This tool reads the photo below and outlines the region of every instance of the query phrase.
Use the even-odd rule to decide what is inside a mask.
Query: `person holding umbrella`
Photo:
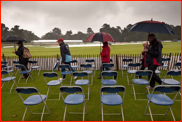
[[[110,47],[108,46],[108,42],[103,42],[103,46],[102,49],[103,47],[101,54],[100,52],[102,64],[105,63],[110,63]],[[101,64],[100,71],[102,72],[104,69]],[[97,78],[100,79],[101,79],[101,74],[100,72],[100,77]],[[108,68],[104,70],[110,70]]]
[[[155,70],[156,70],[158,66],[162,64],[162,60],[161,56],[162,52],[162,47],[163,47],[161,43],[156,39],[154,34],[149,34],[148,36],[148,40],[150,44],[148,48],[149,49],[144,49],[144,52],[147,53],[147,58],[148,70],[152,70],[153,72],[153,74],[150,82],[150,86],[147,86],[147,89],[153,89],[155,85],[155,81],[157,81],[161,86],[162,82],[160,78],[155,72]],[[150,78],[152,76],[149,76],[149,80]]]
[[[18,45],[18,49],[17,52],[15,48],[15,51],[12,53],[15,53],[19,58],[19,63],[25,66],[26,69],[27,71],[28,69],[27,64],[28,66],[28,61],[29,59],[28,58],[24,58],[23,55],[24,49],[23,42],[22,41],[18,41],[16,44]],[[27,79],[28,75],[29,74],[24,74],[24,79]],[[25,69],[23,68],[20,70],[24,71]]]
[[[71,54],[69,48],[70,47],[66,44],[64,42],[62,38],[59,38],[58,41],[57,41],[60,46],[61,59],[62,59],[61,63],[63,64],[67,64],[72,68],[68,70],[72,70],[72,72],[75,72],[75,70],[71,67],[70,62],[72,61]],[[61,71],[64,72],[65,70],[65,68],[62,68]],[[65,80],[65,75],[63,75],[63,79],[61,80]],[[77,77],[74,77],[74,79],[77,79]]]

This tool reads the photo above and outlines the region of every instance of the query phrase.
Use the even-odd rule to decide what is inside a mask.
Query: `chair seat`
[[[89,74],[92,74],[92,71],[88,71],[90,70],[86,71],[82,71],[87,73]]]
[[[102,79],[102,84],[105,85],[113,85],[117,84],[116,80],[112,79],[104,79],[103,81]]]
[[[114,94],[104,94],[106,95],[102,95],[101,98],[101,102],[106,105],[119,105],[123,103],[123,101],[120,95]]]
[[[53,86],[60,85],[62,82],[62,80],[58,81],[60,80],[53,80],[47,83],[48,86]]]
[[[22,74],[26,74],[32,72],[29,70],[25,70],[18,73]]]
[[[156,75],[157,74],[160,74],[162,72],[158,70],[155,70]]]
[[[168,67],[168,65],[161,65],[158,67]]]
[[[73,68],[78,68],[78,65],[73,65],[75,66],[70,66]]]
[[[72,73],[72,71],[65,71],[60,74],[64,75],[67,75]]]
[[[12,66],[8,66],[4,67],[1,68],[5,69],[9,69],[14,67]]]
[[[93,69],[95,66],[96,65],[92,65]]]
[[[0,80],[3,82],[7,82],[8,81],[15,80],[17,78],[15,77],[7,77]]]
[[[33,95],[27,98],[27,99],[23,102],[24,105],[36,105],[43,102],[42,99],[45,100],[47,96],[46,95],[41,95],[41,97],[39,95]],[[41,98],[42,97],[42,99]]]
[[[136,74],[134,73],[138,70],[127,70],[127,72],[131,74]]]
[[[33,69],[37,69],[42,67],[40,66],[35,66],[31,67]]]
[[[132,80],[135,84],[142,85],[146,85],[150,83],[145,79],[132,79]]]
[[[165,84],[172,85],[179,85],[180,83],[180,82],[174,79],[164,79],[166,80],[162,79],[160,80],[164,81]]]
[[[126,68],[130,66],[127,65],[122,65],[122,67]]]
[[[8,73],[10,73],[14,71],[15,70],[7,70]]]
[[[171,100],[168,96],[161,94],[153,94],[151,100],[151,102],[157,105],[168,106],[168,105],[172,105],[174,103],[173,100]],[[148,93],[147,98],[150,99],[151,94],[149,94]]]
[[[76,80],[75,85],[85,85],[89,84],[89,80]]]
[[[65,104],[74,105],[80,104],[84,102],[83,94],[71,94],[67,96],[64,101]]]

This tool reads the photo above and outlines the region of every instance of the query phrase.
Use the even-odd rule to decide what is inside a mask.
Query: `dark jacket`
[[[101,55],[101,61],[105,63],[110,63],[110,46],[109,48],[108,44],[104,44],[103,47],[102,51],[100,55]]]
[[[148,48],[147,57],[147,64],[152,65],[161,65],[162,64],[162,60],[161,56],[162,54],[162,50],[163,46],[162,46],[161,42],[157,41],[157,39],[154,39],[150,44]]]
[[[63,42],[64,43],[60,44],[60,50],[62,59],[62,63],[65,63],[65,58],[66,54],[69,55],[71,55],[69,50],[69,46]]]
[[[20,64],[24,64],[28,63],[28,58],[23,58],[23,56],[24,46],[22,44],[15,53],[18,57],[19,55],[19,62]]]

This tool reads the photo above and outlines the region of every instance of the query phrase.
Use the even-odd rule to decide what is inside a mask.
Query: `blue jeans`
[[[75,70],[71,67],[70,62],[65,62],[65,64],[68,64],[71,68],[72,72],[75,72]],[[64,72],[65,70],[65,68],[61,68],[61,71]],[[64,75],[62,77],[64,80],[66,76]],[[69,69],[70,71],[70,68]]]

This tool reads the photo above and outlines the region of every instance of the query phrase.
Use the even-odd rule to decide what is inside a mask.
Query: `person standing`
[[[101,54],[100,52],[102,64],[105,63],[110,63],[110,47],[108,46],[108,42],[103,42],[103,46],[102,49],[103,47]],[[101,64],[100,70],[101,72],[105,69],[104,68]],[[101,74],[100,72],[100,77],[97,78],[100,79],[101,79]],[[107,68],[104,70],[109,70],[109,68]]]
[[[26,58],[23,57],[23,53],[24,53],[24,46],[23,46],[23,42],[22,41],[18,41],[16,44],[18,45],[18,50],[17,51],[15,50],[13,53],[15,53],[19,57],[19,62],[20,64],[24,65],[25,68],[22,68],[21,70],[24,71],[24,70],[28,70],[27,64],[28,65],[28,60],[30,59]],[[24,78],[23,79],[27,79],[28,78],[28,74],[23,74],[24,75]],[[25,68],[26,68],[26,69]]]
[[[157,39],[156,39],[154,34],[149,34],[148,36],[148,40],[150,44],[148,48],[149,49],[144,49],[144,52],[148,53],[147,54],[147,58],[148,70],[152,70],[153,74],[150,82],[150,86],[147,86],[147,89],[153,89],[155,85],[155,81],[157,81],[161,86],[162,82],[160,78],[155,72],[155,70],[156,70],[158,66],[162,64],[162,57],[161,59],[162,50],[163,46],[162,46],[161,42],[157,41]],[[149,76],[149,80],[150,78],[152,76]]]
[[[71,67],[70,62],[72,61],[71,54],[69,48],[70,47],[66,44],[65,44],[63,39],[61,38],[59,38],[58,41],[57,41],[60,47],[60,51],[62,59],[61,64],[67,64],[72,68],[68,70],[72,70],[72,72],[75,72],[75,70]],[[65,68],[61,68],[61,71],[64,72],[65,70]],[[61,80],[65,80],[65,77],[67,76],[63,75],[63,79]],[[75,80],[77,77],[74,77]]]
[[[143,43],[143,47],[144,47],[142,51],[142,57],[143,55],[142,61],[142,65],[140,69],[140,70],[144,70],[147,66],[146,60],[147,58],[147,53],[144,52],[144,50],[148,48],[148,44],[147,41],[144,41]],[[139,76],[139,78],[142,78],[142,76]]]

